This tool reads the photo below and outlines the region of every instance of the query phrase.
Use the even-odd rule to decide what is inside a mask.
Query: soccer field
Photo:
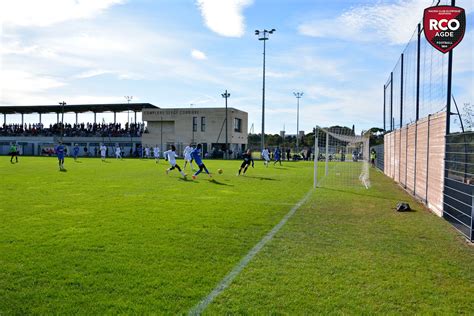
[[[81,159],[77,162],[66,158],[66,172],[58,172],[56,158],[20,157],[19,164],[11,164],[5,156],[0,165],[1,191],[0,220],[0,314],[24,314],[187,313],[210,293],[256,244],[312,189],[313,165],[308,162],[288,163],[267,168],[260,162],[244,176],[235,177],[241,161],[204,161],[215,177],[211,182],[204,173],[195,180],[182,180],[177,170],[165,175],[168,164],[163,159],[158,165],[152,160],[119,160]],[[372,187],[368,190],[361,188],[319,188],[237,277],[234,282],[214,300],[204,312],[209,314],[238,313],[466,313],[474,311],[472,296],[474,289],[474,249],[463,242],[448,224],[429,213],[380,173],[372,172]],[[416,212],[394,213],[393,208],[398,200],[408,200]],[[225,171],[220,175],[215,172],[219,167]]]

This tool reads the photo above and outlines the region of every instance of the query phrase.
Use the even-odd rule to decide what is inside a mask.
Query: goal
[[[363,187],[368,189],[370,187],[369,166],[369,136],[356,136],[352,128],[336,126],[329,128],[315,127],[315,144],[316,144],[314,160],[314,187],[329,187],[341,189],[351,187]]]

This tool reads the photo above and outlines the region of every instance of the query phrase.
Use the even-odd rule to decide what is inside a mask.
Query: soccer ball
[[[217,170],[219,174],[222,174],[223,172],[223,170],[221,169],[219,169]]]

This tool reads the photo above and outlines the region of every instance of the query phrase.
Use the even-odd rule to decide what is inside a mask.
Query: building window
[[[193,132],[197,132],[197,125],[198,127],[197,119],[198,119],[197,117],[193,117]]]
[[[234,118],[234,131],[236,132],[240,132],[238,133],[242,132],[242,120],[238,118]]]
[[[206,128],[206,117],[201,117],[201,132],[205,132]]]

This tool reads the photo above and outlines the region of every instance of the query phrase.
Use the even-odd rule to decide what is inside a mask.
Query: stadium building
[[[222,156],[222,152],[225,148],[225,123],[226,111],[222,108],[162,109],[149,103],[125,103],[121,104],[94,104],[72,105],[16,106],[0,106],[0,114],[3,114],[3,124],[0,128],[0,154],[4,155],[8,154],[11,144],[16,143],[21,155],[53,155],[54,146],[62,137],[62,141],[69,149],[77,143],[80,148],[79,156],[98,156],[99,147],[102,142],[108,147],[108,155],[113,156],[115,146],[120,145],[125,157],[140,156],[141,148],[148,146],[159,146],[162,150],[168,148],[170,144],[175,144],[180,152],[187,145],[191,143],[202,143],[204,152],[218,156]],[[228,116],[227,133],[229,148],[237,153],[243,151],[247,144],[247,125],[248,117],[247,113],[230,107],[227,112]],[[134,123],[117,124],[116,113],[133,112]],[[114,113],[114,121],[109,123],[97,122],[97,113]],[[42,115],[56,113],[56,123],[47,125],[42,124]],[[61,120],[64,113],[75,113],[75,123],[65,123],[62,127]],[[93,113],[93,122],[83,123],[79,118],[79,114]],[[7,119],[7,115],[21,115],[21,123],[10,124]],[[34,122],[25,122],[24,114],[38,114],[38,120]],[[137,122],[137,113],[142,113],[142,122]]]
[[[227,125],[226,122],[226,112],[225,108],[180,108],[155,109],[147,108],[142,112],[143,120],[147,122],[147,133],[143,134],[142,139],[143,146],[153,146],[157,145],[161,148],[168,148],[171,144],[175,144],[180,154],[186,145],[201,143],[203,146],[203,152],[219,157],[222,156],[226,146],[226,136],[229,149],[234,155],[242,152],[246,149],[248,137],[248,113],[232,108],[228,108],[227,113]]]

